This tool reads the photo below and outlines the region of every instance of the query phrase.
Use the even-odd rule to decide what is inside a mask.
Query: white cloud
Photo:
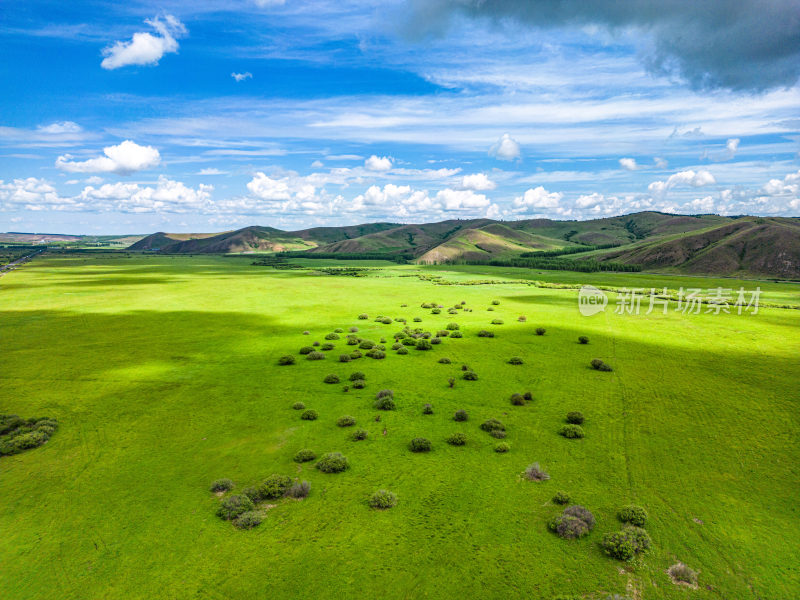
[[[270,202],[276,202],[291,200],[291,193],[286,179],[274,179],[259,171],[247,185],[247,187],[251,194],[263,200]]]
[[[77,173],[109,173],[128,174],[157,166],[160,162],[160,155],[158,150],[150,146],[141,146],[130,140],[126,140],[117,145],[104,148],[105,156],[94,158],[84,161],[74,161],[72,156],[68,154],[58,157],[55,164],[58,168],[68,172]]]
[[[589,208],[597,206],[604,202],[604,195],[596,192],[587,195],[583,195],[579,196],[575,203],[577,207],[582,208]]]
[[[714,208],[714,199],[710,196],[706,196],[702,198],[697,198],[691,201],[688,206],[692,208],[693,212],[706,213],[711,213]]]
[[[77,123],[70,121],[63,121],[61,122],[56,122],[46,125],[39,125],[36,129],[40,132],[48,134],[57,134],[78,133],[82,131],[82,129]]]
[[[489,206],[490,202],[486,196],[482,194],[477,194],[471,190],[455,190],[446,188],[437,192],[435,198],[442,210],[449,211],[458,211],[470,209],[483,208]]]
[[[185,27],[177,18],[171,15],[165,15],[162,19],[158,17],[146,20],[145,23],[149,25],[156,31],[157,35],[146,32],[140,32],[134,33],[131,40],[126,42],[118,41],[103,50],[104,59],[101,63],[102,68],[111,70],[131,65],[157,65],[159,60],[167,53],[177,53],[179,45],[176,39],[188,33]]]
[[[490,148],[489,155],[501,160],[511,161],[519,159],[521,155],[521,149],[520,144],[507,133],[506,133]]]
[[[45,180],[33,177],[22,179],[16,179],[7,183],[0,179],[0,210],[26,210],[33,211],[56,210],[63,210],[76,207],[75,200],[61,197],[53,186]]]
[[[537,212],[530,209],[548,209],[558,207],[563,195],[562,193],[554,192],[549,192],[541,186],[527,190],[522,197],[517,197],[513,200],[512,209],[515,212]]]
[[[622,169],[629,171],[636,171],[639,167],[637,164],[635,159],[631,158],[620,158],[619,163]]]
[[[180,213],[207,210],[213,186],[201,184],[195,189],[160,175],[156,187],[121,182],[103,185],[98,188],[91,186],[84,188],[79,197],[87,206],[96,210],[116,211],[134,213],[169,212]]]
[[[381,172],[390,170],[392,167],[392,161],[391,157],[379,157],[375,155],[371,155],[368,159],[365,160],[364,166],[368,169],[372,171],[377,171]]]
[[[733,158],[736,154],[741,140],[737,138],[727,139],[726,145],[726,149],[729,158]]]
[[[465,190],[484,191],[492,190],[496,188],[496,183],[489,179],[487,175],[483,173],[472,174],[463,176],[460,183],[460,188]]]
[[[248,79],[252,79],[252,73],[248,72],[241,73],[233,72],[232,71],[231,76],[236,82],[240,82]]]
[[[697,172],[691,170],[687,170],[673,174],[665,181],[655,181],[648,185],[648,191],[652,194],[662,197],[669,190],[678,185],[688,185],[694,187],[701,187],[717,183],[714,177],[709,171],[701,170]]]
[[[263,8],[269,8],[281,6],[285,5],[286,0],[254,0],[254,2],[258,7]]]
[[[320,168],[324,167],[324,163],[319,160],[315,160],[311,163],[311,167],[314,168]]]
[[[663,158],[659,157],[655,157],[654,160],[654,164],[656,168],[661,169],[666,169],[668,166],[668,161]]]
[[[197,175],[223,175],[228,174],[228,171],[221,170],[217,168],[204,168],[199,171]]]

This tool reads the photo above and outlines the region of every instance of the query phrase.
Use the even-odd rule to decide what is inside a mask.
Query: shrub
[[[504,324],[504,321],[501,319],[493,319],[491,322],[491,324],[496,325],[500,325]]]
[[[698,573],[686,565],[679,562],[669,568],[668,573],[674,581],[683,583],[694,586],[698,581]]]
[[[430,343],[434,345],[442,344],[441,343],[441,338],[437,337],[433,337],[430,339]]]
[[[312,421],[317,419],[318,418],[318,414],[315,410],[311,409],[309,409],[304,411],[301,415],[301,419],[306,420]]]
[[[446,329],[452,331],[456,331],[460,329],[460,325],[458,323],[452,322],[447,324]]]
[[[353,346],[353,345],[357,345],[361,342],[360,338],[354,337],[348,337],[345,344]]]
[[[292,405],[293,410],[294,409],[297,410],[301,410],[305,409],[305,404],[302,402],[297,402]]]
[[[542,336],[546,333],[546,329],[541,327],[539,327],[535,329],[535,331],[536,335],[541,336]]]
[[[329,374],[323,379],[324,383],[331,384],[336,384],[340,383],[340,379],[337,375],[333,374]]]
[[[438,363],[443,364],[451,364],[452,360],[446,357],[443,357],[438,360]]]
[[[336,333],[330,333],[326,335],[324,339],[327,340],[336,340],[340,339],[340,336]]]
[[[350,352],[350,356],[351,360],[355,360],[360,358],[363,356],[361,352],[357,350],[356,350],[351,353]]]
[[[584,345],[589,343],[589,338],[586,336],[579,336],[578,339],[579,344],[584,344]]]
[[[369,318],[369,316],[365,313],[363,313],[358,315],[358,319],[363,320],[365,320]]]
[[[378,490],[370,497],[369,502],[370,507],[377,509],[387,509],[396,506],[397,502],[397,498],[395,494],[386,490]]]
[[[419,317],[414,317],[413,320],[413,322],[420,322],[423,320]]]
[[[262,521],[262,517],[260,513],[256,511],[248,511],[241,514],[233,520],[233,524],[240,529],[251,529],[260,525]]]
[[[432,446],[431,441],[425,438],[419,437],[411,440],[409,447],[411,451],[416,453],[423,452],[427,452],[431,450]]]
[[[234,484],[232,480],[226,478],[224,479],[220,479],[213,482],[210,487],[210,491],[215,492],[224,492],[229,491],[234,488]]]
[[[589,533],[589,529],[586,523],[580,519],[573,516],[565,515],[561,515],[553,518],[548,525],[549,529],[564,539],[576,539],[584,536]]]
[[[463,422],[468,420],[468,414],[464,409],[460,409],[454,412],[453,420],[460,422]]]
[[[513,395],[512,393],[510,400],[512,405],[519,406],[525,405],[525,401],[524,397],[520,394],[518,393],[514,393]]]
[[[386,353],[383,351],[375,349],[372,350],[366,353],[367,356],[374,359],[383,359],[386,357]]]
[[[365,380],[366,378],[365,374],[362,372],[354,372],[349,376],[349,380],[355,382],[353,381],[360,380]]]
[[[376,399],[373,406],[379,410],[393,410],[396,408],[396,404],[391,396],[387,396],[385,397],[380,397]]]
[[[637,555],[645,552],[649,549],[651,542],[650,537],[644,529],[630,525],[625,527],[621,531],[607,533],[603,538],[601,542],[601,546],[606,554],[619,560],[627,561],[632,559]]]
[[[321,351],[329,351],[335,348],[334,344],[328,343],[324,343],[320,348]]]
[[[417,350],[419,350],[426,351],[432,349],[432,345],[431,342],[426,339],[421,339],[417,341],[415,346]]]
[[[643,507],[636,505],[626,505],[618,512],[617,516],[620,521],[642,528],[645,527],[648,516],[647,512]]]
[[[504,439],[506,436],[506,432],[503,430],[498,429],[496,430],[490,431],[489,434],[493,437],[497,439]]]
[[[552,500],[556,504],[564,505],[569,503],[571,499],[570,495],[566,492],[562,491],[558,491],[554,496]]]
[[[307,449],[302,449],[297,452],[294,457],[293,460],[298,463],[309,462],[316,459],[317,455],[313,450]]]
[[[342,427],[347,427],[355,425],[356,421],[354,417],[350,416],[344,416],[339,418],[336,422],[337,426]]]
[[[254,510],[255,507],[251,499],[244,495],[232,495],[222,500],[216,514],[221,518],[225,520],[233,520],[243,513]]]
[[[321,360],[325,358],[325,354],[322,352],[317,351],[313,351],[307,355],[307,360]]]
[[[462,332],[460,331],[453,331],[450,335],[449,337],[452,338],[462,338],[463,336]]]
[[[359,344],[359,348],[362,349],[368,350],[374,348],[375,344],[375,343],[369,340],[364,340]]]
[[[584,437],[585,435],[584,431],[580,425],[573,424],[569,424],[563,426],[559,431],[560,435],[568,439],[579,439]]]
[[[376,395],[376,399],[379,399],[385,397],[393,397],[394,394],[392,389],[381,389]]]
[[[494,304],[495,306],[500,304],[501,303],[497,300],[494,300],[491,302],[493,306]]]
[[[399,350],[405,347],[399,342],[395,342],[391,347],[391,349],[395,351]]]
[[[526,316],[522,315],[520,315],[517,320],[519,321],[517,322],[526,322]]]
[[[262,501],[261,493],[260,488],[255,486],[252,486],[244,489],[242,493],[246,496],[255,504]]]
[[[340,355],[339,356],[339,362],[343,362],[344,363],[349,362],[352,360],[350,355],[348,354],[342,354]]]
[[[401,347],[397,352],[398,355],[407,355],[408,353],[408,352],[407,348],[403,347]]]
[[[285,356],[281,356],[278,360],[278,365],[286,366],[287,365],[291,365],[295,364],[295,357],[290,355],[283,355]]]
[[[457,432],[452,434],[446,438],[446,442],[450,445],[457,446],[462,446],[466,444],[467,438],[465,434],[460,432]]]
[[[334,333],[341,334],[339,333],[343,333],[344,330],[341,328],[335,328],[334,331]]]
[[[477,335],[480,337],[491,338],[495,337],[493,332],[485,330],[480,330]]]
[[[393,322],[391,318],[389,317],[385,317],[379,321],[383,324],[390,324]]]
[[[316,341],[312,343],[313,348],[314,347],[316,347],[320,346],[320,342]]]
[[[612,371],[612,368],[600,359],[592,359],[591,363],[591,367],[595,370],[607,372]]]
[[[449,388],[453,388],[455,383],[455,378],[449,376],[448,381]]]
[[[583,424],[585,419],[583,414],[578,411],[572,411],[567,413],[566,418],[567,423],[579,425]]]
[[[368,431],[362,428],[357,428],[352,433],[352,439],[355,441],[360,441],[365,440],[368,436]]]
[[[472,371],[467,371],[463,373],[463,379],[466,380],[470,381],[474,381],[478,380],[478,377],[476,373]]]
[[[348,385],[345,385],[343,388],[343,390],[344,392],[348,392],[350,388]]]
[[[353,326],[349,328],[349,332],[354,333],[355,333],[359,331],[359,328],[355,326]]]
[[[503,423],[498,420],[494,418],[491,418],[481,424],[480,427],[483,431],[489,432],[497,430],[505,431],[505,427]]]
[[[435,308],[431,310],[432,315],[433,314],[439,314],[441,313],[441,309],[437,308]]]
[[[563,510],[563,514],[575,517],[585,522],[589,530],[594,529],[596,522],[595,518],[591,512],[583,506],[577,505],[573,505]]]
[[[305,498],[309,495],[310,491],[310,483],[307,481],[301,481],[295,480],[291,487],[286,491],[286,496],[296,499],[301,499]]]
[[[417,342],[416,338],[410,337],[406,337],[408,338],[403,338],[401,342],[404,346],[416,346]]]
[[[448,337],[450,333],[450,331],[445,329],[446,330],[441,330],[437,331],[436,336],[437,337],[441,338],[444,337]]]
[[[261,499],[276,499],[282,497],[291,485],[292,481],[290,477],[276,474],[272,474],[263,482],[259,488]]]
[[[500,442],[494,447],[494,451],[498,453],[505,453],[509,451],[510,450],[510,446],[508,443],[504,442]]]
[[[522,365],[524,361],[521,357],[515,356],[516,357],[511,357],[507,362],[512,365]]]
[[[364,380],[356,380],[352,382],[352,387],[355,389],[361,389],[365,388],[366,384]]]
[[[528,480],[535,481],[539,482],[548,480],[550,478],[549,474],[544,471],[540,466],[538,462],[535,462],[528,466],[525,471],[525,476]]]
[[[434,412],[431,404],[427,403],[423,407],[422,413],[427,415],[432,414]]]
[[[345,456],[338,452],[332,452],[324,455],[316,464],[316,468],[325,473],[336,473],[341,472],[349,468],[348,460]]]
[[[310,335],[310,332],[306,330],[307,331],[303,331],[302,334],[305,335]]]
[[[488,306],[487,311],[493,311],[496,310],[492,307],[489,307]]]
[[[299,350],[299,354],[303,355],[307,355],[314,351],[314,348],[311,346],[304,346]]]

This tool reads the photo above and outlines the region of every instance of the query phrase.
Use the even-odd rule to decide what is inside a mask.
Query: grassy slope
[[[566,242],[561,241],[520,231],[513,231],[500,224],[494,224],[478,229],[468,229],[460,231],[445,242],[428,251],[417,260],[422,263],[433,263],[454,259],[477,260],[485,260],[511,258],[525,252],[536,250],[546,250],[559,248],[565,246]]]
[[[556,593],[636,592],[642,600],[687,598],[687,590],[672,587],[663,571],[678,558],[700,570],[702,586],[691,598],[794,599],[800,583],[796,501],[800,432],[796,402],[799,311],[764,309],[759,316],[577,316],[574,290],[542,289],[514,284],[498,286],[436,286],[411,278],[339,278],[250,267],[248,261],[212,257],[46,258],[0,278],[2,354],[0,411],[58,417],[62,427],[46,447],[1,460],[0,583],[4,598],[253,598],[341,598],[353,594],[390,598],[427,597],[551,598]],[[438,329],[454,318],[417,308],[430,299],[449,305],[465,299],[476,311],[459,316],[466,338],[446,341],[431,352],[341,364],[332,360],[277,368],[274,360],[339,326],[357,325],[373,340],[397,328],[354,319],[358,312],[424,317],[424,326]],[[213,515],[217,500],[206,490],[210,480],[227,475],[245,487],[275,471],[310,479],[312,495],[304,502],[280,504],[255,531],[239,532]],[[649,509],[655,550],[629,571],[602,555],[595,542],[615,527],[614,510],[631,500]],[[566,543],[546,531],[545,520],[558,510],[548,500],[563,488],[598,516],[598,528],[588,539]],[[301,447],[346,452],[353,466],[346,474],[325,475],[293,463],[290,456]],[[508,424],[511,453],[497,456],[477,424],[494,415]],[[585,412],[587,439],[568,442],[555,434],[566,410]],[[329,371],[345,375],[357,369],[367,373],[368,389],[347,393],[320,381]],[[458,281],[485,277],[487,272],[510,277],[522,270],[456,267],[423,269]],[[395,389],[400,410],[372,423],[371,395],[384,386]],[[649,275],[542,273],[556,281],[652,281]],[[389,512],[373,512],[364,505],[367,495],[382,486],[397,492],[401,504]],[[372,433],[367,442],[352,443],[333,420],[348,413]],[[553,478],[543,485],[519,481],[518,474],[532,461],[541,461]],[[462,361],[474,366],[481,380],[445,385]],[[431,455],[411,455],[404,446],[416,434],[433,439]],[[320,421],[304,422],[288,407],[298,399],[320,411]],[[506,320],[495,339],[478,339],[474,334],[496,316]],[[527,407],[510,407],[509,394],[530,389],[537,400]],[[446,447],[443,437],[461,429],[471,437],[465,448]],[[592,357],[604,358],[616,368],[612,374],[595,373],[585,367]],[[462,406],[470,412],[470,422],[456,425],[448,416]],[[773,284],[769,292],[797,294],[796,288]],[[511,355],[525,356],[524,367],[505,365]],[[433,402],[436,415],[420,415],[423,402]],[[412,273],[413,267],[391,267],[382,274]],[[591,337],[589,347],[574,343],[580,333]],[[539,324],[549,330],[544,338],[531,335]],[[495,297],[502,302],[493,313],[484,310]],[[439,356],[451,356],[454,366],[436,364]],[[674,278],[668,285],[676,288],[689,278]]]

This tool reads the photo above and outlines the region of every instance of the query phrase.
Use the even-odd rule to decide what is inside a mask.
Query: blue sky
[[[339,1],[243,0],[228,2],[45,2],[30,0],[0,5],[0,209],[0,230],[82,233],[224,230],[257,223],[285,229],[375,221],[417,222],[466,217],[587,219],[643,210],[689,213],[800,215],[800,90],[798,86],[800,2],[776,0],[769,12],[755,0],[719,1],[722,12],[694,13],[681,2],[665,2],[660,12],[643,0],[552,3],[516,0]]]

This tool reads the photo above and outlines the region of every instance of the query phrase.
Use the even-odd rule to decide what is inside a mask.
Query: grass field
[[[530,280],[557,283],[680,288],[689,278],[642,274],[586,274],[463,267],[383,266],[361,278],[249,266],[252,258],[121,256],[40,257],[0,279],[0,413],[56,417],[60,428],[45,446],[0,460],[0,595],[4,600],[162,598],[552,598],[561,593],[599,600],[614,592],[638,599],[794,599],[800,597],[800,417],[798,411],[800,309],[761,308],[758,315],[616,315],[611,309],[589,318],[578,314],[576,290],[525,285]],[[362,338],[388,340],[402,325],[373,323],[376,315],[407,318],[434,332],[456,320],[464,333],[463,339],[446,339],[431,351],[338,363],[335,358],[350,348],[341,339],[325,361],[304,361],[297,350],[338,327],[359,326]],[[208,489],[213,480],[229,476],[240,491],[276,472],[312,482],[308,499],[279,501],[258,528],[242,532],[214,515],[219,501]],[[604,533],[618,529],[616,509],[631,502],[647,507],[653,549],[632,564],[605,557],[598,543]],[[566,541],[549,532],[545,523],[560,510],[550,499],[562,489],[597,516],[597,528],[584,539]],[[691,278],[696,287],[763,288],[766,302],[800,306],[800,285]],[[344,452],[352,467],[342,474],[325,474],[291,459],[300,448]],[[672,585],[665,570],[679,559],[701,573],[697,590]],[[495,441],[477,426],[492,416],[507,424],[510,453],[494,453]],[[584,440],[566,440],[556,433],[571,409],[586,414]],[[354,370],[367,373],[367,388],[348,392],[322,381],[329,372],[345,378]],[[374,422],[373,395],[382,388],[392,388],[399,408]],[[382,487],[397,493],[399,505],[385,512],[368,508],[367,497]],[[355,443],[334,420],[352,414],[371,437]],[[463,300],[474,312],[433,315],[419,304],[433,301],[448,307]],[[520,473],[536,460],[552,475],[546,483],[527,482]],[[434,285],[414,273],[462,283],[483,279],[504,280],[498,285]],[[433,452],[413,455],[406,446],[417,435],[433,440]],[[291,405],[299,400],[320,413],[318,421],[302,421]],[[450,447],[443,438],[460,430],[469,436],[465,447]],[[512,407],[509,395],[531,390],[534,402]],[[615,369],[609,374],[589,369],[591,358],[602,358]],[[476,370],[479,381],[460,380],[462,362]],[[275,366],[284,353],[299,358],[293,366]],[[471,415],[464,424],[450,418],[461,407]],[[496,338],[478,338],[477,330],[492,328]],[[505,364],[512,355],[525,358],[521,367]],[[436,413],[424,416],[420,408],[429,401]]]

